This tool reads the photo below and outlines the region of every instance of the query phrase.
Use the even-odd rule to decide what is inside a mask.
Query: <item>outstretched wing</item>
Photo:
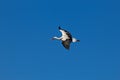
[[[62,40],[66,41],[64,40],[70,39],[72,42],[72,37],[71,33],[66,30],[60,28],[60,27],[59,25],[59,30],[62,34],[62,38],[65,38]]]
[[[62,45],[67,49],[69,50],[70,46],[71,40],[67,39],[68,40],[62,41]]]

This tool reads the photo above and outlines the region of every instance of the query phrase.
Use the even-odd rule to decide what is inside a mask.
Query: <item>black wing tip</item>
[[[67,50],[70,50],[70,46],[65,46],[64,44],[64,48]]]
[[[58,29],[60,30],[61,28],[59,25]]]
[[[68,48],[66,48],[66,50],[71,50]]]

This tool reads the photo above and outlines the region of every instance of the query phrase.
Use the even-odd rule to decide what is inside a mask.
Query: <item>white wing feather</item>
[[[69,39],[69,38],[65,31],[64,30],[60,30],[61,34],[62,32],[62,36],[61,36],[63,41],[67,40],[65,39]]]

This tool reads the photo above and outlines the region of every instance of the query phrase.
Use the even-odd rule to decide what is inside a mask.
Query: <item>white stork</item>
[[[58,28],[59,30],[62,34],[62,36],[60,37],[56,37],[56,36],[51,39],[54,40],[61,40],[62,41],[62,45],[67,49],[69,50],[70,46],[70,43],[73,42],[80,42],[80,40],[78,40],[75,38],[73,38],[71,34],[69,34],[71,33],[63,29],[59,26]]]

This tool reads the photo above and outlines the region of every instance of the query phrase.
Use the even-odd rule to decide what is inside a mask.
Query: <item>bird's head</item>
[[[52,38],[52,40],[61,40],[61,38],[59,38],[55,36],[55,37]]]
[[[52,37],[52,40],[54,40],[58,37],[54,36],[56,37]]]
[[[59,38],[55,36],[51,39],[53,40],[57,40]]]

